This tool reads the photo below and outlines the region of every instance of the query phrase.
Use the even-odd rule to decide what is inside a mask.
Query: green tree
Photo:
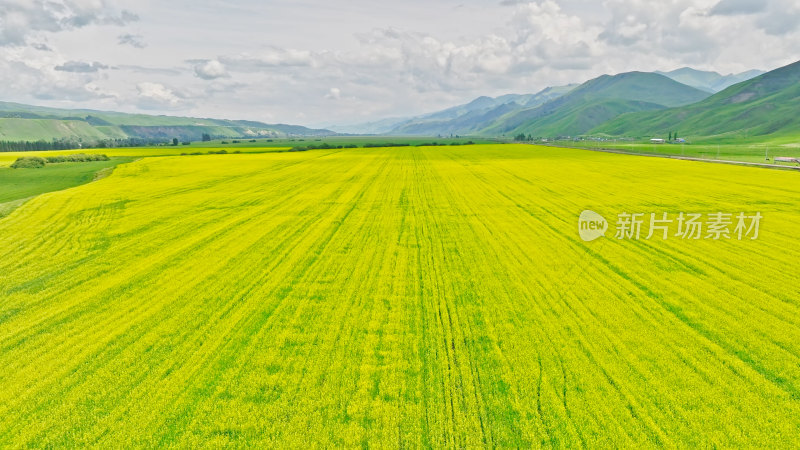
[[[173,146],[177,146],[179,142],[178,138],[173,138],[172,143]]]

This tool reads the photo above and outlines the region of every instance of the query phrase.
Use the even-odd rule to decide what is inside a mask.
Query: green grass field
[[[65,163],[51,164],[41,169],[12,169],[0,163],[0,218],[2,218],[28,198],[44,193],[61,190],[87,183],[91,181],[101,173],[112,169],[119,164],[133,161],[131,157],[115,157],[108,161],[99,161],[75,163]]]
[[[717,140],[710,138],[691,140],[686,144],[653,144],[648,141],[642,140],[629,141],[608,139],[603,141],[583,140],[585,141],[559,140],[553,141],[551,145],[591,149],[614,149],[632,153],[668,156],[683,156],[711,160],[739,161],[744,162],[773,164],[775,157],[787,157],[800,158],[800,136],[793,135],[781,137],[776,137],[766,140],[762,138],[748,139],[722,139]]]
[[[145,158],[119,167],[105,179],[35,198],[0,221],[0,447],[152,447],[159,446],[356,447],[753,447],[796,448],[800,443],[800,288],[797,278],[800,177],[790,172],[522,145],[334,150]],[[759,240],[579,240],[577,219],[583,209],[591,209],[611,220],[620,212],[762,212],[764,219]]]

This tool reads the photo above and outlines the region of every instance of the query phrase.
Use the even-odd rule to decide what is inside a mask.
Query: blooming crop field
[[[483,146],[329,150],[286,153],[153,157],[119,166],[111,176],[89,184],[35,197],[0,222],[0,447],[89,446],[99,447],[232,445],[275,446],[418,446],[800,447],[800,177],[795,173],[703,163],[518,145]],[[670,222],[667,235],[646,239],[651,213],[676,219],[681,214],[731,214],[730,237],[678,238],[679,221]],[[577,220],[585,209],[609,220],[606,235],[588,243],[581,239]],[[644,214],[641,238],[627,230],[614,236],[619,215]],[[759,232],[736,236],[738,214],[761,215]]]

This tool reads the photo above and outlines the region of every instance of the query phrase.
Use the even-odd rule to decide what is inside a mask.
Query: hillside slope
[[[5,102],[0,102],[0,141],[23,141],[63,139],[78,139],[89,141],[126,138],[200,140],[203,134],[226,138],[267,136],[280,137],[297,135],[302,136],[315,136],[336,134],[328,130],[317,130],[295,125],[269,124],[253,121],[206,119],[186,117],[158,116],[87,110],[75,110],[52,108]]]
[[[708,93],[679,83],[664,76],[651,73],[631,72],[612,76],[604,75],[585,83],[563,96],[535,108],[531,108],[505,115],[481,130],[480,134],[489,135],[513,135],[521,133],[539,136],[580,135],[624,113],[657,109],[692,103],[708,97]]]
[[[593,131],[615,135],[638,136],[659,135],[678,130],[685,136],[711,136],[728,134],[752,136],[796,132],[800,129],[800,61],[736,85],[695,104],[661,111],[635,114],[627,114],[598,127]]]

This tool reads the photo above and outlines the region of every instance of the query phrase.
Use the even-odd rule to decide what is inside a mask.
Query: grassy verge
[[[647,141],[620,141],[611,139],[574,141],[574,140],[554,140],[549,145],[576,148],[619,150],[632,153],[666,156],[681,156],[712,160],[737,161],[755,163],[774,163],[774,157],[800,157],[800,137],[783,137],[781,138],[771,138],[767,140],[743,139],[738,141],[732,140],[722,140],[716,141],[712,139],[693,140],[685,144],[653,144]]]
[[[93,181],[99,173],[107,173],[119,164],[129,162],[135,159],[130,157],[115,157],[108,161],[51,164],[39,169],[13,169],[6,167],[0,167],[0,217],[4,217],[25,201],[23,200],[45,193],[66,189]]]

